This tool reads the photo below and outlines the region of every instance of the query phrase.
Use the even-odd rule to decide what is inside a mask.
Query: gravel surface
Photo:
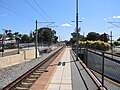
[[[39,58],[28,61],[27,61],[14,65],[4,68],[1,68],[0,71],[0,90],[11,82],[13,81],[27,71],[39,63],[43,60],[48,56],[54,52],[50,52],[52,53],[44,54],[40,57]]]

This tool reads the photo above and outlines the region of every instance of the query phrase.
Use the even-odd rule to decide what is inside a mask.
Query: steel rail
[[[62,49],[63,51],[64,46],[62,47],[53,53],[51,55],[47,57],[42,61],[38,64],[29,70],[25,72],[27,73],[25,73],[12,82],[3,88],[2,90],[14,90],[15,87],[22,81],[29,76],[31,75],[29,74],[31,74],[42,66],[44,65],[47,66],[45,65],[47,61],[48,61],[52,58],[51,62],[56,58],[61,51]],[[44,70],[43,73],[47,67],[46,67],[42,70]],[[48,66],[49,66],[49,65],[48,64]]]

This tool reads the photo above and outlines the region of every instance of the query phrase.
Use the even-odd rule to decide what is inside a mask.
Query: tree
[[[73,44],[75,44],[76,40],[76,32],[72,32],[74,33],[71,33],[72,38],[70,39],[70,43]],[[79,41],[84,41],[85,39],[85,38],[82,34],[81,36],[79,32],[78,34],[78,41],[81,40]]]
[[[120,41],[120,38],[118,38],[117,41]]]
[[[70,38],[70,42],[73,46],[75,44],[76,40],[75,38]]]
[[[22,43],[30,43],[32,38],[26,34],[25,34],[23,35],[22,35],[21,39]]]
[[[58,37],[56,36],[54,36],[54,38],[52,40],[53,43],[57,43],[58,41],[57,42]]]
[[[9,40],[13,40],[14,38],[12,32],[12,30],[8,30],[7,35],[9,38]]]
[[[7,35],[8,31],[9,30],[5,30],[5,34]]]
[[[89,32],[86,38],[88,39],[86,40],[93,40],[91,41],[99,40],[100,34],[95,32]]]
[[[100,35],[100,40],[106,42],[108,42],[109,38],[109,35],[105,33]]]
[[[72,32],[74,33],[71,33],[72,38],[70,40],[71,44],[73,44],[73,46],[76,42],[76,32]]]
[[[56,31],[51,29],[52,28],[44,27],[39,29],[38,30],[38,43],[51,44],[54,42],[57,42],[58,37],[56,35]]]
[[[29,35],[31,39],[31,42],[35,41],[34,40],[34,32],[30,31],[30,35]]]
[[[18,33],[20,32],[16,32],[12,34],[15,35],[15,36],[20,34]]]
[[[116,41],[114,43],[115,46],[120,45],[120,42]]]

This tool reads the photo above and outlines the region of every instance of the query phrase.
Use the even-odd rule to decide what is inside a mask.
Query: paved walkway
[[[50,83],[55,71],[56,71],[56,69],[58,66],[58,64],[64,54],[64,53],[66,50],[65,48],[57,57],[51,64],[48,68],[48,72],[44,72],[33,85],[30,89],[31,90],[46,90],[48,87],[49,83]]]
[[[86,71],[82,66],[79,61],[75,61],[75,56],[72,57],[71,53],[70,52],[71,48],[66,48],[62,53],[62,55],[59,55],[56,59],[50,66],[49,68],[48,66],[48,72],[43,73],[41,76],[30,89],[31,90],[98,90],[98,88],[94,82],[90,77]]]
[[[54,74],[54,75],[51,80],[47,89],[48,90],[72,90],[72,86],[71,73],[70,58],[70,53],[69,48],[67,48],[61,60],[60,61],[61,64],[58,66]]]

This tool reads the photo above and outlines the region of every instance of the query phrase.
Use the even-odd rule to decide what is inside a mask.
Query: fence
[[[85,63],[87,67],[91,69],[95,75],[101,82],[103,86],[106,86],[104,82],[105,82],[105,78],[109,78],[107,79],[114,81],[118,83],[120,83],[120,56],[118,55],[116,55],[104,52],[104,51],[93,50],[85,48],[79,48],[79,56],[84,63]]]

